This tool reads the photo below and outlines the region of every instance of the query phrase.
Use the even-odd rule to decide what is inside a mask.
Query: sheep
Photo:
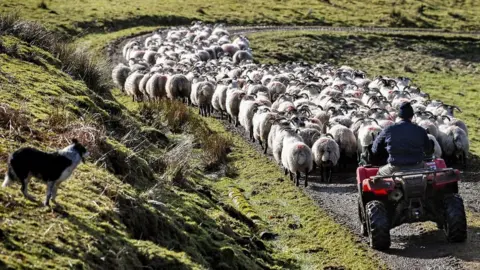
[[[464,130],[467,136],[468,136],[468,129],[464,121],[461,120],[457,118],[446,116],[444,116],[440,117],[444,120],[449,120],[446,122],[448,125],[452,125],[457,126],[463,130]]]
[[[233,57],[236,53],[236,52],[240,50],[240,49],[236,44],[232,44],[229,43],[221,45],[222,50],[223,48],[224,53],[229,55]]]
[[[314,128],[308,127],[304,127],[306,128],[300,128],[298,132],[298,133],[301,137],[304,143],[310,147],[311,149],[316,140],[321,137],[321,134],[320,130]]]
[[[131,71],[129,67],[122,63],[119,63],[113,68],[112,73],[112,79],[115,85],[122,91],[124,91],[125,90],[124,85],[125,87],[125,82],[130,72]]]
[[[469,150],[469,143],[468,138],[464,130],[456,126],[446,125],[439,125],[439,133],[438,142],[442,149],[443,158],[450,163],[459,158],[464,168],[466,168],[467,159]]]
[[[218,83],[215,89],[214,93],[212,97],[212,105],[213,109],[220,113],[221,118],[223,121],[223,117],[222,100],[221,101],[222,95],[224,98],[223,103],[225,103],[226,97],[227,86],[223,84],[219,83]]]
[[[239,64],[244,61],[249,60],[253,60],[253,57],[250,52],[243,50],[238,50],[233,56],[233,60],[234,64],[238,65]]]
[[[344,126],[339,124],[335,124],[327,131],[332,135],[339,146],[341,154],[340,157],[340,163],[343,164],[343,167],[346,168],[347,160],[352,158],[356,156],[357,150],[357,140],[355,136],[352,131],[348,128]]]
[[[274,159],[278,165],[281,165],[281,157],[283,146],[282,142],[285,135],[287,134],[283,132],[283,131],[288,128],[289,128],[293,127],[290,121],[284,118],[277,118],[272,125],[270,132],[268,136],[268,144],[271,148]]]
[[[134,72],[128,76],[125,82],[125,91],[128,95],[132,96],[132,101],[139,101],[143,99],[143,95],[139,88],[139,84],[143,77],[144,77],[144,73],[141,71],[136,71]]]
[[[249,137],[249,139],[255,142],[255,139],[253,135],[253,121],[252,123],[254,113],[260,104],[256,101],[254,96],[249,95],[245,95],[242,99],[240,103],[239,110],[238,118],[241,126],[244,127]]]
[[[154,73],[150,72],[146,74],[145,74],[141,80],[140,79],[139,86],[139,90],[142,94],[144,98],[145,96],[149,101],[150,99],[150,98],[147,93],[146,88],[147,83],[150,78],[153,74]]]
[[[435,158],[441,158],[442,156],[442,150],[440,145],[435,137],[431,134],[427,134],[433,146],[433,151],[434,149],[433,156]]]
[[[286,87],[282,82],[278,81],[270,81],[267,85],[269,95],[272,102],[274,102],[278,96],[284,94],[286,91]]]
[[[321,180],[326,182],[331,183],[332,168],[336,166],[340,158],[340,150],[338,145],[331,134],[327,134],[327,135],[316,140],[312,147],[312,152],[314,160],[316,166],[320,167],[320,172]]]
[[[357,153],[358,161],[362,160],[362,155],[365,160],[370,160],[369,153],[368,149],[373,145],[375,139],[381,131],[382,129],[378,124],[378,122],[374,119],[370,119],[374,121],[363,122],[358,131],[357,145],[358,147]]]
[[[211,82],[208,81],[204,82],[200,82],[197,88],[197,94],[196,99],[198,104],[199,110],[199,114],[206,117],[206,116],[210,116],[212,109],[212,99],[215,89],[215,85]]]
[[[152,50],[146,50],[143,56],[144,61],[150,65],[153,65],[157,62],[156,61],[157,52]]]
[[[138,41],[134,40],[127,42],[124,46],[122,50],[122,54],[125,60],[126,59],[130,59],[127,56],[127,51],[136,46],[138,46],[140,45]]]
[[[237,127],[239,123],[238,118],[240,103],[242,99],[246,94],[246,93],[240,90],[232,89],[228,90],[230,91],[227,90],[226,101],[226,109],[230,123],[234,122],[235,127]]]
[[[187,79],[185,75],[181,74],[174,74],[176,75],[169,76],[166,83],[166,89],[167,97],[172,100],[175,99],[180,99],[185,102],[186,99],[187,105],[191,103],[190,99],[191,85],[190,81]]]
[[[281,158],[282,164],[285,170],[285,174],[290,173],[290,179],[293,180],[293,173],[296,177],[295,182],[296,186],[299,186],[300,175],[303,171],[305,174],[305,187],[309,186],[308,185],[308,176],[309,172],[313,170],[313,158],[311,148],[302,141],[301,137],[297,134],[295,130],[291,128],[287,128],[282,132],[285,133],[282,143],[283,147],[282,148]]]
[[[270,109],[266,106],[259,106],[252,120],[253,124],[253,137],[257,140],[264,151],[265,155],[269,146],[268,141],[269,134],[273,123],[277,117],[277,113],[272,113]]]
[[[250,44],[248,40],[245,36],[239,36],[239,37],[235,39],[233,43],[237,45],[240,49],[245,50],[249,48]]]
[[[150,78],[147,83],[145,89],[146,87],[146,92],[151,99],[153,100],[157,100],[157,101],[164,97],[166,97],[166,84],[168,77],[159,73],[154,73]]]

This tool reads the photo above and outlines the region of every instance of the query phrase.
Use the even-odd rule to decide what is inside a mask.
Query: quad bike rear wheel
[[[366,204],[366,214],[365,218],[367,223],[367,228],[369,239],[369,243],[372,248],[379,250],[384,250],[389,248],[391,243],[390,234],[390,226],[388,218],[388,213],[383,203],[377,200],[373,200]]]
[[[467,237],[467,227],[466,216],[463,201],[459,194],[452,194],[454,195],[449,195],[444,198],[444,224],[443,228],[448,242],[464,242]]]

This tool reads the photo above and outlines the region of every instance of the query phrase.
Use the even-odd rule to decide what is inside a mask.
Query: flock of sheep
[[[434,156],[444,158],[448,163],[460,161],[465,166],[469,148],[468,131],[464,122],[454,117],[455,110],[462,111],[456,106],[449,105],[437,100],[431,100],[428,94],[412,84],[410,79],[402,77],[394,78],[383,76],[368,78],[364,72],[347,66],[336,68],[327,64],[286,63],[277,65],[262,65],[254,63],[249,41],[245,36],[239,36],[234,39],[223,25],[206,25],[196,22],[189,27],[182,27],[156,32],[144,40],[132,39],[123,48],[124,63],[120,63],[112,70],[112,78],[116,85],[136,101],[154,101],[164,98],[182,100],[193,106],[198,106],[201,116],[210,116],[213,111],[244,128],[250,140],[259,142],[265,153],[270,148],[275,160],[299,186],[300,173],[305,173],[305,186],[308,186],[308,174],[316,167],[320,168],[322,181],[330,181],[333,167],[356,162],[367,155],[375,138],[381,130],[399,120],[395,113],[403,102],[410,101],[415,111],[414,122],[427,130],[435,151]]]

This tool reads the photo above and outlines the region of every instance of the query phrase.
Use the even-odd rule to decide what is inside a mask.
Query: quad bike
[[[447,168],[443,159],[427,160],[423,169],[399,171],[388,177],[376,176],[379,168],[370,166],[361,166],[357,168],[358,200],[358,212],[361,225],[361,233],[369,238],[369,243],[372,248],[380,250],[388,249],[391,243],[389,230],[405,223],[432,221],[436,223],[438,228],[444,231],[447,241],[452,242],[465,242],[467,235],[466,217],[462,198],[458,193],[458,182],[460,178],[460,173],[457,169]]]

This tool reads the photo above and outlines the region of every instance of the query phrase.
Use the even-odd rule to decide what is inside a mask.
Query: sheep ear
[[[70,141],[74,144],[78,144],[79,143],[77,139],[75,138],[74,138]]]

